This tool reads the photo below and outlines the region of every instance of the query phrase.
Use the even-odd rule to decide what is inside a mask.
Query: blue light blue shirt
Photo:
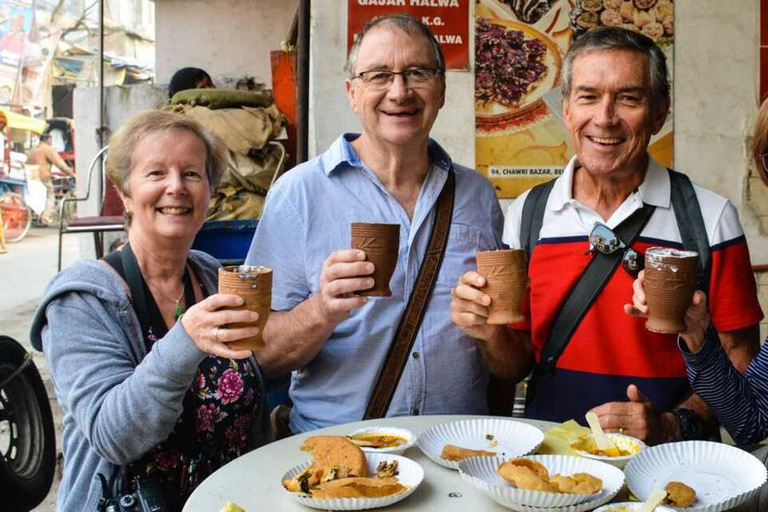
[[[487,413],[486,390],[488,376],[475,341],[461,332],[450,320],[450,291],[464,272],[475,269],[475,252],[500,248],[503,216],[492,185],[478,172],[452,163],[448,155],[432,140],[428,148],[432,164],[416,204],[412,220],[371,170],[360,160],[350,143],[358,134],[340,136],[324,154],[289,171],[272,186],[245,263],[273,268],[273,310],[289,311],[318,291],[322,264],[333,251],[350,247],[350,223],[355,222],[397,223],[401,225],[398,263],[390,284],[392,297],[373,297],[337,326],[314,360],[292,374],[290,395],[294,403],[289,427],[296,433],[362,419],[368,401],[424,257],[434,218],[436,201],[451,168],[456,174],[456,196],[447,250],[430,301],[407,364],[387,415]]]

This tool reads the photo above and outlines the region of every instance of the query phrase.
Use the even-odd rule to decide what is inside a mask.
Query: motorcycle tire
[[[34,363],[30,361],[26,368],[0,389],[0,495],[2,499],[2,509],[11,512],[31,510],[44,500],[50,490],[54,476],[56,463],[55,430],[48,396],[42,380]],[[0,383],[23,364],[27,351],[10,337],[0,335]]]

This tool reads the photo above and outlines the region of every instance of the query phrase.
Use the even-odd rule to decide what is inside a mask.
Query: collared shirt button
[[[417,408],[413,408],[412,411],[411,410],[413,416],[418,416],[419,414],[419,409]]]
[[[418,359],[420,358],[420,354],[418,352],[414,352],[413,351],[412,356],[414,359]]]

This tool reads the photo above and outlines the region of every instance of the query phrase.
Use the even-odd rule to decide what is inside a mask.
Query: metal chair
[[[60,204],[60,211],[58,257],[58,270],[61,271],[62,263],[62,239],[64,234],[71,233],[93,233],[96,257],[100,258],[104,255],[103,236],[105,232],[123,231],[125,227],[125,220],[122,214],[122,205],[117,194],[109,194],[108,183],[104,178],[104,165],[106,161],[105,153],[108,149],[107,145],[98,152],[89,165],[86,192],[84,197],[63,198]],[[98,167],[100,188],[103,192],[99,200],[99,209],[100,215],[76,217],[70,221],[66,221],[65,209],[68,202],[81,202],[86,201],[90,198],[94,172]],[[98,162],[102,162],[100,166],[96,166]]]

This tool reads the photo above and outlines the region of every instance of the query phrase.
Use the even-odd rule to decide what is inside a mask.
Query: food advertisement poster
[[[34,18],[33,5],[33,0],[0,0],[0,104],[21,103],[21,83],[22,77],[21,72],[24,62]]]
[[[591,28],[602,26],[619,26],[640,32],[654,39],[666,53],[671,79],[674,32],[674,0],[477,0],[475,12],[475,100],[476,122],[476,167],[492,181],[500,198],[514,198],[531,187],[560,175],[573,153],[570,135],[562,122],[562,61],[571,43]],[[650,153],[665,166],[672,166],[673,148],[672,116],[671,112],[662,130],[651,140]]]
[[[419,19],[431,29],[441,44],[445,57],[447,70],[469,70],[469,42],[470,2],[477,0],[348,0],[347,49],[351,48],[355,36],[369,20],[377,16],[399,13],[407,13]]]

